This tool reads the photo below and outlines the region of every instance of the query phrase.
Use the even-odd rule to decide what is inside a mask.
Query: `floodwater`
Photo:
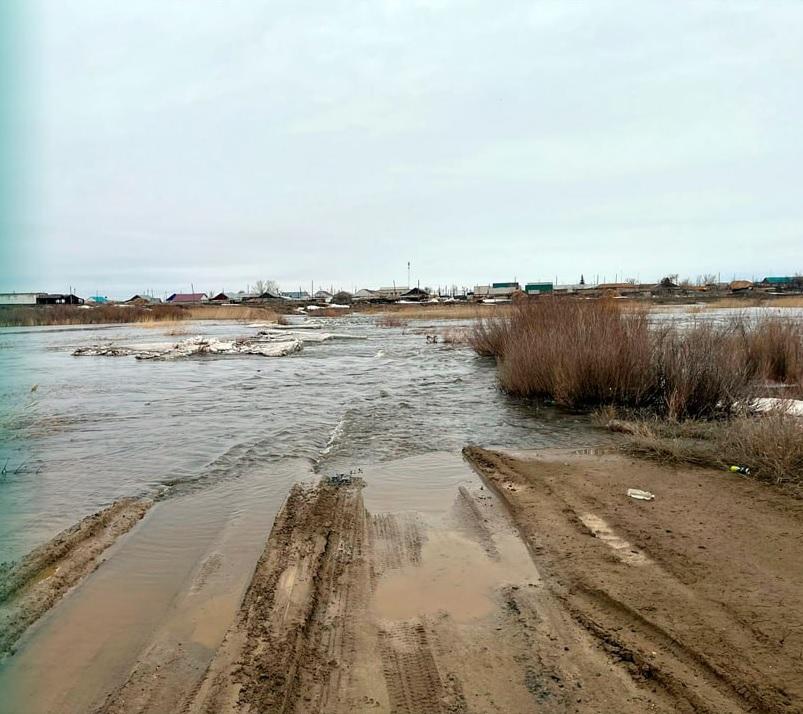
[[[461,327],[452,323],[413,323],[405,328],[380,328],[369,318],[340,318],[325,329],[366,338],[306,344],[302,352],[282,358],[202,356],[167,362],[138,361],[131,357],[72,357],[74,348],[105,342],[128,345],[180,339],[196,334],[219,337],[255,335],[256,329],[233,323],[79,329],[11,329],[0,332],[0,371],[3,375],[2,462],[8,461],[0,485],[3,515],[0,525],[0,561],[16,558],[73,523],[122,496],[141,495],[159,499],[140,525],[111,548],[100,568],[37,623],[20,641],[18,653],[0,665],[0,690],[7,692],[0,711],[90,712],[136,668],[176,672],[175,692],[197,680],[207,667],[233,619],[276,515],[293,482],[355,469],[366,482],[365,496],[368,509],[441,515],[461,485],[476,479],[458,455],[466,443],[532,448],[590,443],[600,439],[585,418],[513,401],[497,391],[494,365],[465,347],[427,343],[425,336]],[[436,538],[436,529],[426,551],[422,582],[430,594],[453,592],[453,580],[474,582],[465,601],[465,617],[476,617],[489,607],[486,585],[503,565],[491,564],[479,580],[477,545],[451,531]],[[408,577],[389,583],[379,602],[391,616],[394,604],[407,600]],[[181,668],[163,666],[175,662],[180,651]]]
[[[107,342],[130,344],[181,339],[167,334],[174,329],[216,337],[251,336],[257,331],[242,324],[202,322],[155,327],[127,326],[80,328],[3,328],[0,337],[0,561],[17,558],[71,524],[123,496],[162,496],[168,499],[256,474],[255,483],[274,483],[278,507],[292,479],[280,463],[302,460],[313,470],[323,473],[438,451],[457,451],[469,443],[527,448],[577,445],[598,439],[584,418],[515,402],[497,391],[494,366],[463,347],[427,344],[425,336],[460,327],[454,323],[412,321],[407,328],[379,328],[371,318],[353,317],[328,320],[326,330],[368,338],[307,344],[301,353],[277,359],[254,356],[200,357],[168,362],[138,361],[130,357],[72,357],[75,347]]]

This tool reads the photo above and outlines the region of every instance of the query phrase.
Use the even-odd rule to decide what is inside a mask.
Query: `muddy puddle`
[[[311,475],[309,464],[301,459],[273,464],[246,477],[155,504],[140,524],[108,550],[100,567],[41,620],[19,643],[19,651],[0,668],[0,712],[92,712],[138,666],[157,671],[171,661],[181,667],[181,681],[189,685],[205,670],[235,614],[274,517],[292,481]]]
[[[461,628],[498,617],[501,585],[527,589],[537,578],[512,530],[491,507],[492,499],[457,453],[465,444],[481,437],[485,443],[529,447],[564,445],[598,438],[585,419],[512,402],[497,391],[494,367],[468,350],[426,343],[425,335],[454,325],[423,324],[401,329],[379,329],[371,319],[331,320],[330,332],[360,338],[307,343],[301,352],[277,359],[202,356],[173,361],[73,358],[75,349],[103,342],[134,345],[144,342],[144,328],[127,326],[98,330],[0,332],[0,367],[3,371],[0,458],[9,467],[1,482],[0,560],[14,560],[70,525],[121,497],[140,496],[157,500],[143,520],[104,554],[102,564],[23,635],[16,654],[0,664],[0,712],[177,711],[220,656],[221,646],[234,622],[275,519],[293,484],[344,471],[357,471],[366,484],[360,495],[361,522],[370,523],[371,596],[352,604],[373,623],[386,622],[382,639],[370,646],[390,655],[413,634],[392,634],[415,616],[445,619]],[[226,341],[256,332],[242,324],[203,324],[203,333]],[[299,583],[308,583],[304,569],[283,574],[282,587],[297,598]]]
[[[138,526],[109,550],[101,567],[42,619],[21,641],[19,651],[0,671],[1,713],[183,711],[191,696],[221,659],[221,644],[236,622],[241,601],[264,547],[278,507],[294,482],[316,483],[307,461],[296,460],[272,465],[265,472],[156,504]],[[355,664],[377,646],[396,679],[381,697],[354,681],[342,693],[347,702],[366,696],[383,703],[381,711],[423,711],[398,707],[406,698],[435,696],[415,689],[432,687],[435,670],[418,672],[422,658],[436,657],[436,651],[418,652],[410,665],[407,649],[421,650],[416,628],[424,628],[444,646],[459,647],[461,627],[492,640],[507,602],[505,592],[538,588],[539,577],[525,547],[498,502],[458,454],[439,452],[358,468],[365,485],[360,491],[358,513],[343,538],[364,541],[370,568],[349,569],[337,583],[328,583],[336,591],[346,585],[352,596],[344,628],[359,622],[371,627],[373,641],[342,653]],[[286,613],[300,607],[311,597],[312,584],[326,577],[304,560],[282,562],[275,589]],[[324,527],[334,515],[328,511],[308,525],[312,528]],[[499,701],[510,701],[510,692],[498,691]],[[523,683],[518,695],[530,697]]]

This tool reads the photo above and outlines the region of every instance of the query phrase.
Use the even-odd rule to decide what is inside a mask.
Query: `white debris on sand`
[[[287,355],[300,351],[303,346],[300,340],[294,339],[272,342],[246,339],[228,340],[219,340],[215,338],[195,337],[174,343],[151,345],[141,345],[121,346],[110,344],[78,348],[73,352],[73,356],[132,356],[141,360],[169,360],[204,354],[217,355],[228,355],[239,354],[278,357]]]
[[[757,398],[752,401],[751,405],[753,409],[759,412],[766,412],[776,410],[782,411],[788,414],[796,416],[803,417],[803,400],[795,399],[788,399],[769,397],[764,398]]]

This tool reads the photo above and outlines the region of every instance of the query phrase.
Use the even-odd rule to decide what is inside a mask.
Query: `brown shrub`
[[[799,322],[774,316],[768,316],[755,321],[739,319],[736,327],[741,343],[741,350],[748,365],[754,374],[768,380],[799,385],[803,383],[803,330]]]
[[[676,419],[711,417],[731,410],[733,404],[745,396],[754,371],[737,352],[733,328],[700,321],[684,329],[670,324],[651,328],[646,309],[632,307],[625,310],[614,300],[580,300],[555,297],[516,303],[505,317],[477,321],[472,337],[472,345],[479,354],[497,357],[500,384],[505,391],[519,396],[549,398],[570,407],[610,404],[646,409]]]
[[[381,327],[406,327],[408,323],[402,318],[392,314],[385,314],[376,319],[376,324]]]
[[[190,315],[183,307],[173,305],[137,306],[110,305],[86,306],[53,305],[48,306],[4,308],[0,312],[0,324],[11,326],[34,326],[124,323],[180,320],[187,319]]]
[[[474,350],[480,355],[488,357],[500,357],[503,353],[505,345],[508,341],[508,335],[513,326],[508,315],[502,316],[479,317],[475,322],[469,341]]]
[[[626,435],[622,448],[629,454],[666,463],[678,464],[682,463],[719,468],[727,468],[733,465],[749,467],[751,477],[777,484],[787,484],[797,488],[803,487],[803,420],[782,408],[759,414],[744,413],[727,419],[702,421],[692,420],[679,422],[652,417],[623,420],[617,411],[608,408],[595,413],[595,421],[609,429]]]
[[[732,405],[745,397],[754,374],[734,345],[733,335],[729,326],[716,325],[709,322],[695,322],[691,327],[681,330],[669,325],[652,331],[652,389],[654,393],[652,400],[655,411],[676,420],[688,418],[709,418],[730,410]]]
[[[722,432],[718,440],[719,451],[728,463],[748,465],[755,477],[777,484],[788,483],[798,486],[803,485],[803,427],[799,418],[785,412],[782,408],[757,416],[744,416],[733,420]]]

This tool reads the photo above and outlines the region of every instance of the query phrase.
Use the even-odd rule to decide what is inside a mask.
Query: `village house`
[[[175,304],[188,304],[199,303],[208,301],[207,293],[182,293],[180,294],[173,294],[167,298],[167,302]]]
[[[781,292],[788,291],[803,290],[803,276],[770,276],[763,279],[759,285],[763,289],[769,291]]]
[[[38,304],[40,299],[45,297],[47,293],[37,292],[14,292],[10,293],[0,293],[0,305],[5,306],[34,306]]]
[[[280,293],[281,297],[289,300],[300,301],[306,301],[310,299],[310,294],[306,291],[284,291]]]
[[[141,306],[157,304],[161,304],[162,302],[161,298],[153,297],[155,296],[145,295],[136,294],[124,302],[128,304]]]
[[[359,290],[354,294],[353,299],[356,302],[368,302],[380,299],[379,298],[377,291],[365,288]]]
[[[414,287],[401,295],[400,300],[411,302],[422,302],[430,299],[430,294],[424,290],[418,287]]]

